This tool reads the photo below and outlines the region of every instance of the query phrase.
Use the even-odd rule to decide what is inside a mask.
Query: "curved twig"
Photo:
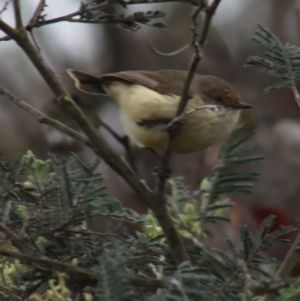
[[[148,41],[148,44],[154,53],[159,54],[157,55],[168,57],[177,55],[183,52],[188,49],[191,45],[189,44],[187,44],[177,50],[176,50],[172,52],[166,53],[160,51],[155,48],[152,43]]]

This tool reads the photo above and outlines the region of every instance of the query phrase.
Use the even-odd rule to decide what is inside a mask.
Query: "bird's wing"
[[[119,80],[124,81],[129,83],[142,85],[161,94],[175,95],[180,96],[183,88],[186,72],[177,70],[163,70],[159,71],[155,71],[151,72],[147,71],[128,71],[110,74],[106,74],[99,77],[103,82],[107,82]]]

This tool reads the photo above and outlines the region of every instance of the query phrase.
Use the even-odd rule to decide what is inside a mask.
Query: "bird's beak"
[[[252,108],[252,106],[248,104],[240,102],[239,103],[235,103],[228,106],[234,109],[248,109]]]

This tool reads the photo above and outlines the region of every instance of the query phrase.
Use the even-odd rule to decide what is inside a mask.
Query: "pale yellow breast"
[[[130,85],[123,83],[115,82],[105,89],[108,95],[115,99],[119,103],[121,111],[121,120],[125,131],[129,136],[133,142],[140,146],[149,147],[158,150],[162,150],[166,143],[168,134],[164,129],[165,125],[159,125],[151,127],[141,126],[135,123],[142,119],[148,120],[174,118],[178,103],[179,97],[174,95],[170,96],[166,95],[162,95],[154,91],[139,85]],[[173,151],[177,153],[188,153],[198,151],[216,143],[230,134],[232,130],[237,122],[239,115],[239,111],[235,110],[229,110],[222,107],[217,111],[208,109],[197,111],[187,116],[180,131],[174,139],[173,144]],[[188,104],[187,109],[199,106],[204,103],[201,98],[191,99]]]

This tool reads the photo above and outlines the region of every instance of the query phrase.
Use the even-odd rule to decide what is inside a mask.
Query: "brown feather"
[[[70,69],[66,69],[67,73],[69,74],[71,78],[75,80],[75,84],[78,89],[84,92],[94,94],[106,94],[102,87],[102,82],[98,77],[90,75],[84,72],[78,70]]]

